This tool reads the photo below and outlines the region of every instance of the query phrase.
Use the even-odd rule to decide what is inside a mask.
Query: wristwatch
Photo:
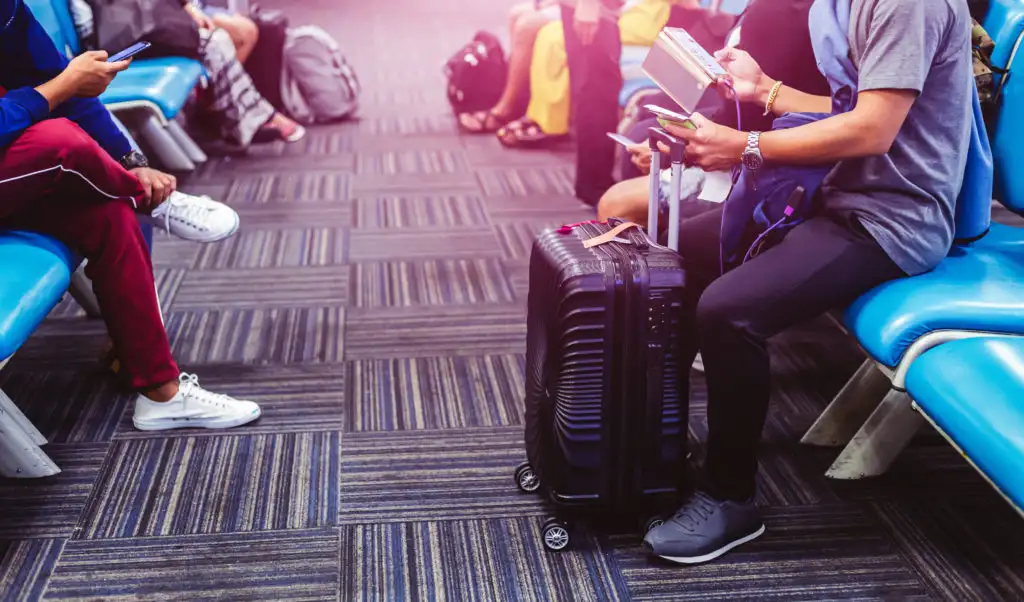
[[[143,167],[150,167],[147,158],[140,152],[132,149],[119,160],[120,165],[126,170],[130,170]]]
[[[759,140],[762,132],[749,132],[747,139],[747,145],[741,156],[741,160],[744,167],[750,170],[757,170],[762,166],[764,161],[759,146]]]

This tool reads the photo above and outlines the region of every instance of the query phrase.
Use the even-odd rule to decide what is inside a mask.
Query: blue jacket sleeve
[[[59,75],[67,67],[68,61],[25,5],[23,0],[0,0],[0,61],[5,66],[0,71],[0,84],[10,91],[4,101],[20,89],[32,89]],[[107,109],[96,98],[72,98],[52,112],[39,112],[37,102],[35,111],[17,108],[33,101],[25,99],[32,95],[25,91],[13,98],[10,118],[5,105],[0,121],[0,145],[10,144],[27,127],[48,116],[67,118],[75,122],[115,159],[119,159],[131,150],[131,143],[113,122]],[[32,90],[38,98],[43,98]]]
[[[0,149],[5,148],[13,142],[28,127],[46,118],[49,114],[49,108],[48,101],[33,88],[19,88],[9,92],[0,99]]]

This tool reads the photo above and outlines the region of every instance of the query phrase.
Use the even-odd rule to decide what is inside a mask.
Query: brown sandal
[[[568,137],[564,135],[550,135],[545,133],[535,121],[528,119],[521,119],[510,123],[496,132],[498,138],[502,145],[508,148],[533,149],[549,148]]]
[[[492,110],[462,113],[458,115],[458,121],[460,129],[466,133],[477,134],[493,133],[501,129],[510,120]],[[470,118],[475,125],[467,125],[466,121],[466,117]]]

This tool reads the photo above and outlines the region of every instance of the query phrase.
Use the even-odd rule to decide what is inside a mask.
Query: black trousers
[[[686,357],[691,359],[699,349],[703,358],[708,391],[707,416],[709,428],[702,486],[719,499],[748,500],[754,495],[757,466],[756,453],[767,413],[770,391],[768,338],[792,326],[811,319],[833,308],[842,307],[879,284],[905,275],[877,244],[855,218],[829,215],[812,218],[793,229],[783,242],[724,275],[719,275],[719,248],[721,212],[719,208],[691,219],[680,225],[680,249],[688,274],[688,298],[684,310],[684,340],[690,342]]]
[[[605,135],[616,130],[619,110],[618,97],[623,84],[620,62],[621,50],[620,34],[617,23],[605,18],[599,19],[599,26],[593,42],[585,47],[574,30],[574,10],[570,7],[562,6],[562,18],[570,83],[571,109],[576,131],[577,146],[575,194],[583,202],[596,206],[602,195],[614,184],[613,171],[615,156],[615,143]]]

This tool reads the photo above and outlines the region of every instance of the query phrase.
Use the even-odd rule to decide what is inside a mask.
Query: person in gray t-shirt
[[[815,214],[792,229],[783,241],[723,275],[719,269],[721,208],[682,223],[678,240],[687,270],[687,298],[680,320],[688,362],[698,350],[702,353],[707,384],[708,441],[700,488],[674,516],[649,532],[644,543],[653,554],[682,564],[708,561],[762,534],[765,528],[753,503],[757,469],[756,450],[767,412],[770,390],[768,338],[791,326],[847,304],[880,283],[932,269],[947,253],[952,242],[955,204],[963,178],[972,117],[973,85],[968,8],[964,0],[815,0],[828,3],[850,2],[849,57],[858,73],[856,104],[851,110],[798,127],[750,135],[694,115],[695,130],[668,128],[687,143],[687,160],[707,170],[728,169],[743,161],[747,168],[756,169],[758,151],[765,161],[793,165],[837,164],[823,186]],[[779,115],[787,112],[832,113],[832,99],[803,93],[768,78],[746,52],[729,48],[716,54],[730,74],[737,97]],[[835,20],[812,21],[812,27],[834,27]]]

